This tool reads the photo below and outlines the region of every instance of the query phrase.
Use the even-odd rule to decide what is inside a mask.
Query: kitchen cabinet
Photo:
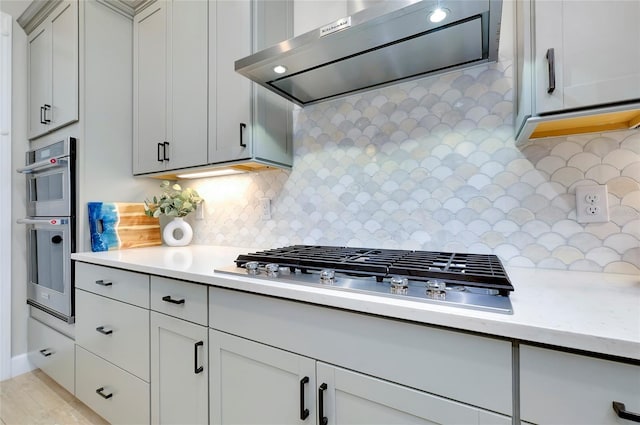
[[[292,33],[292,0],[268,1],[162,1],[151,2],[134,17],[134,108],[133,173],[175,178],[175,174],[193,168],[229,166],[242,171],[251,171],[272,166],[289,168],[292,163],[292,105],[280,97],[253,85],[250,81],[235,72],[235,61],[259,49],[289,38]]]
[[[75,294],[76,310],[76,396],[110,423],[149,423],[150,389],[149,358],[150,354],[149,279],[148,275],[80,263],[76,263],[76,290]],[[146,287],[146,297],[139,296]]]
[[[327,424],[434,424],[482,424],[511,425],[511,418],[490,412],[410,388],[338,367],[318,362],[317,367],[318,398],[322,397],[322,405],[323,409],[319,411],[318,418],[327,418]]]
[[[207,314],[207,287],[203,285],[152,276],[151,284],[151,419],[154,424],[172,423],[205,424],[209,421],[208,377],[209,373]]]
[[[74,341],[70,338],[29,316],[27,333],[28,337],[28,358],[30,362],[48,375],[71,393],[75,393],[74,354]]]
[[[65,0],[52,10],[46,17],[28,36],[28,51],[27,55],[28,65],[28,138],[33,139],[78,120],[78,104],[79,40],[78,35],[79,27],[78,0]]]
[[[449,331],[398,321],[214,287],[209,287],[209,327],[216,330],[210,334],[211,360],[211,417],[213,423],[225,423],[225,418],[250,420],[250,413],[235,410],[228,400],[221,399],[220,394],[249,394],[287,408],[286,417],[273,419],[281,421],[294,416],[299,419],[300,380],[309,375],[309,388],[305,387],[306,406],[311,412],[318,404],[314,401],[320,384],[327,383],[327,409],[335,409],[334,418],[344,418],[342,424],[357,419],[357,412],[351,412],[353,398],[363,399],[362,403],[376,409],[389,409],[413,412],[410,406],[397,403],[393,395],[383,402],[374,392],[367,394],[366,387],[380,387],[380,393],[406,393],[428,405],[437,406],[434,414],[418,410],[416,414],[446,421],[459,422],[469,414],[475,418],[472,423],[492,417],[494,422],[509,422],[512,410],[511,342]],[[286,401],[279,399],[277,394],[263,394],[258,390],[244,388],[249,384],[260,389],[272,387],[271,380],[277,381],[278,393],[289,394]],[[358,374],[352,387],[342,369],[350,370]],[[253,370],[252,376],[240,376],[242,370]],[[316,371],[309,367],[308,360],[316,365]],[[335,365],[335,371],[327,370],[326,365]],[[375,378],[370,383],[365,376]],[[255,406],[263,406],[259,400]]]
[[[478,424],[511,424],[510,418],[399,385],[272,347],[213,330],[210,331],[211,351],[211,424],[244,423],[295,424],[301,423],[350,424],[358,423],[375,424],[405,423]]]
[[[537,129],[523,128],[526,118],[627,102],[640,102],[640,49],[625,47],[640,45],[640,27],[636,24],[640,18],[640,3],[635,1],[594,1],[583,3],[571,1],[546,1],[526,0],[517,3],[518,89],[518,106],[516,127],[519,132],[519,139],[526,136],[532,138],[568,134],[561,125],[541,124]],[[609,124],[609,129],[629,128],[640,112],[597,119],[593,118],[567,125],[590,127]],[[619,119],[626,122],[622,127],[611,127]],[[583,112],[574,117],[584,117],[590,114]],[[625,107],[617,110],[625,113]]]
[[[630,364],[525,345],[520,345],[520,395],[521,417],[523,421],[541,424],[596,424],[601,425],[612,424],[633,423],[619,418],[614,411],[613,402],[623,403],[627,411],[640,415],[640,365]]]
[[[134,175],[207,164],[207,88],[208,65],[207,61],[208,1],[177,1],[161,0],[152,3],[134,18],[134,133],[133,148]]]
[[[290,167],[292,163],[292,107],[291,103],[256,85],[246,78],[235,72],[235,61],[291,37],[293,30],[293,1],[265,1],[210,1],[209,64],[209,163],[237,163],[245,161],[255,161],[259,164],[273,164]],[[248,164],[249,169],[260,166]]]
[[[315,360],[224,333],[211,329],[209,338],[210,344],[210,384],[211,424],[282,424],[315,423],[316,412],[315,393]]]

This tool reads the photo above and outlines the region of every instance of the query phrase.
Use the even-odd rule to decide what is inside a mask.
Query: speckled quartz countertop
[[[188,247],[175,248],[166,246],[95,253],[88,252],[71,254],[74,260],[229,288],[367,313],[533,342],[640,360],[640,276],[584,272],[577,272],[511,267],[506,270],[515,289],[510,297],[514,310],[514,315],[507,315],[350,292],[254,279],[248,277],[214,273],[215,268],[233,266],[233,260],[240,254],[254,252],[256,248],[193,245]]]

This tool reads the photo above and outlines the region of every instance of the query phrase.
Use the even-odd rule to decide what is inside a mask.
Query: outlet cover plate
[[[578,223],[601,223],[609,221],[608,193],[606,185],[591,185],[589,186],[580,186],[576,187],[576,215]]]

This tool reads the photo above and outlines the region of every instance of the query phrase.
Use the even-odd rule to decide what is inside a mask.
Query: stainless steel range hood
[[[261,85],[301,106],[308,105],[358,92],[481,63],[497,60],[502,0],[391,0],[380,3],[320,28],[283,42],[235,62],[236,71]],[[439,7],[448,13],[439,23],[431,23],[430,16]],[[274,71],[277,66],[284,67],[285,72],[279,74]]]

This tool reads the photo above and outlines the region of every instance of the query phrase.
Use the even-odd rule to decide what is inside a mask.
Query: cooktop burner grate
[[[494,255],[453,253],[441,252],[320,246],[308,245],[296,245],[241,255],[235,261],[237,266],[242,268],[247,262],[254,261],[262,265],[273,263],[306,273],[311,270],[333,269],[337,273],[344,273],[353,276],[375,276],[378,281],[388,277],[401,276],[412,280],[423,281],[438,279],[453,284],[486,288],[498,290],[501,295],[507,295],[514,289],[498,257]]]

